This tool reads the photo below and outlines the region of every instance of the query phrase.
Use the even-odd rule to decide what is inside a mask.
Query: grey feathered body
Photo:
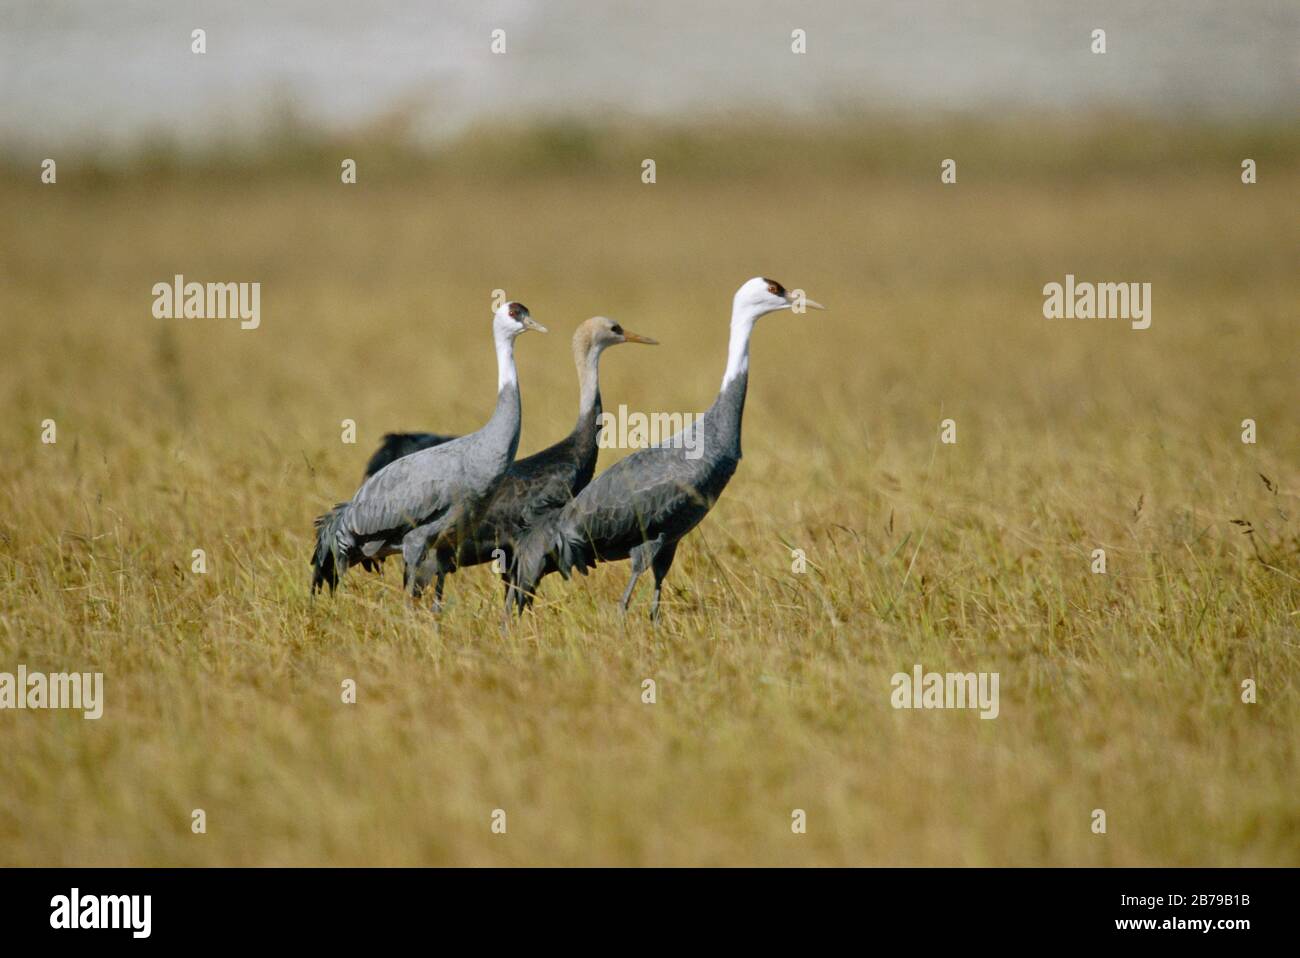
[[[398,459],[422,450],[452,441],[457,436],[431,433],[393,433],[384,434],[380,445],[368,462],[364,474],[363,481]]]
[[[670,562],[677,543],[706,516],[734,473],[742,455],[740,441],[747,377],[743,372],[728,383],[708,411],[690,427],[695,433],[687,444],[680,435],[662,444],[629,455],[596,478],[568,504],[528,531],[520,541],[512,573],[518,602],[525,605],[543,576],[556,570],[567,578],[574,569],[583,573],[597,563],[626,559],[636,548],[648,546]],[[690,446],[701,454],[692,459]]]
[[[502,551],[503,569],[510,564],[515,543],[524,532],[543,517],[567,504],[591,481],[597,463],[599,422],[602,411],[601,399],[597,389],[593,406],[581,412],[572,432],[562,440],[511,465],[473,533],[461,543],[456,559],[457,567],[491,562],[497,549]],[[370,461],[382,465],[424,449],[447,443],[455,437],[429,433],[389,433]],[[376,471],[368,468],[367,476]]]
[[[598,394],[593,408],[581,415],[573,431],[561,441],[533,455],[514,462],[506,474],[474,532],[463,543],[457,558],[458,565],[472,565],[491,561],[495,550],[503,550],[506,567],[510,563],[516,542],[527,530],[543,518],[570,503],[592,480],[598,456],[598,428],[601,406]]]
[[[350,564],[402,552],[410,576],[426,554],[438,556],[440,565],[448,566],[458,547],[472,535],[515,457],[520,433],[520,402],[517,384],[511,383],[500,389],[494,415],[480,431],[401,457],[368,478],[349,502],[342,503],[317,520],[318,535],[313,590],[328,581],[332,589]]]

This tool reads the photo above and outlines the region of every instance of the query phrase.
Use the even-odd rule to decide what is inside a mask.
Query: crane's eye
[[[611,332],[617,335],[623,335],[623,330],[620,324],[614,324],[611,328]]]
[[[519,318],[520,314],[518,307],[512,307],[509,312],[509,314],[512,318],[517,319]]]

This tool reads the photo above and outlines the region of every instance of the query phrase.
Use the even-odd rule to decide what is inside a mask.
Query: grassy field
[[[1048,127],[794,131],[777,140],[682,131],[607,148],[584,130],[555,130],[509,142],[474,136],[433,158],[326,145],[225,161],[168,158],[112,170],[61,160],[58,185],[42,186],[34,163],[0,175],[0,335],[0,670],[103,671],[107,703],[99,722],[69,712],[0,711],[0,865],[374,864],[1300,865],[1300,511],[1294,143],[1268,131],[1159,131],[1121,124],[1088,132]],[[763,319],[754,339],[742,466],[715,510],[678,552],[659,628],[650,628],[644,591],[626,622],[615,611],[628,567],[614,564],[575,584],[547,579],[536,612],[503,636],[497,629],[498,587],[485,567],[454,575],[441,619],[404,601],[395,561],[380,580],[354,571],[333,601],[308,596],[312,516],[353,492],[373,444],[386,429],[473,430],[495,399],[488,299],[501,286],[552,331],[519,341],[526,454],[570,429],[577,393],[567,337],[585,316],[606,313],[663,345],[610,351],[602,366],[605,407],[691,412],[709,405],[724,369],[730,294],[755,273],[807,290],[831,311]],[[1043,319],[1041,288],[1069,272],[1081,280],[1153,283],[1153,325]],[[1001,715],[891,709],[890,676],[920,663],[928,670],[1000,672]],[[262,324],[152,318],[151,286],[178,273],[194,280],[261,282]],[[341,157],[358,157],[359,184],[339,184]],[[1259,184],[1240,183],[1241,157],[1260,160]],[[958,185],[938,183],[943,157],[959,160]],[[640,157],[657,159],[658,183],[640,183]],[[1089,572],[1095,548],[1107,550],[1107,575]],[[357,444],[340,442],[341,420],[356,420]],[[957,422],[957,444],[938,442],[945,418]],[[41,444],[42,420],[57,421],[57,444]],[[1240,441],[1244,418],[1257,420],[1258,443]],[[206,550],[208,573],[191,572],[191,550]],[[1240,702],[1243,680],[1258,683],[1258,704]],[[794,808],[807,810],[807,834],[791,833]],[[658,703],[641,703],[643,679],[657,681]],[[207,833],[191,833],[191,810],[206,811]],[[808,572],[792,573],[791,549],[806,551]],[[507,834],[490,831],[493,809],[506,810]],[[356,680],[357,704],[340,701],[343,680]],[[1090,830],[1096,808],[1107,811],[1107,834]]]

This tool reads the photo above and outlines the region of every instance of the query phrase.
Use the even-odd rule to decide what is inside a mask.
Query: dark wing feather
[[[735,461],[709,462],[688,459],[683,448],[651,447],[628,456],[595,479],[564,509],[562,531],[572,545],[589,544],[597,560],[622,559],[632,547],[661,535],[671,541],[681,537],[705,516],[735,469]]]
[[[544,515],[562,508],[569,503],[580,489],[584,475],[589,479],[593,463],[584,468],[571,437],[515,464],[508,474],[507,482],[494,501],[490,515],[499,510],[516,518],[521,532]]]
[[[534,455],[515,462],[501,483],[475,533],[473,543],[461,549],[461,565],[489,561],[495,548],[503,548],[509,553],[518,537],[542,518],[559,510],[572,501],[576,486],[590,477],[591,464],[584,465],[572,441],[566,439]]]
[[[738,460],[727,455],[704,459],[687,459],[685,448],[653,447],[629,455],[592,481],[562,509],[544,516],[519,538],[511,565],[512,599],[521,610],[530,602],[540,580],[547,574],[558,571],[567,579],[574,569],[584,574],[598,562],[626,559],[632,548],[662,535],[667,542],[676,542],[703,519],[735,470]]]

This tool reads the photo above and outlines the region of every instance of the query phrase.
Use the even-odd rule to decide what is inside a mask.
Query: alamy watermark
[[[685,449],[685,458],[692,460],[700,458],[702,454],[703,435],[702,414],[692,413],[645,413],[629,410],[625,404],[620,404],[617,413],[601,412],[598,423],[598,447],[604,449],[639,449],[655,446]]]
[[[68,895],[56,895],[51,900],[50,927],[57,930],[96,929],[127,929],[138,939],[149,938],[151,933],[151,895],[84,895],[74,886]]]
[[[900,672],[891,677],[891,706],[896,709],[980,709],[980,719],[995,719],[1000,713],[999,696],[1000,673],[994,672],[941,673],[924,671],[921,664],[916,664],[911,674]]]
[[[1148,329],[1151,324],[1151,283],[1076,283],[1074,274],[1066,274],[1065,283],[1050,282],[1043,287],[1043,316],[1049,319],[1128,319],[1133,329]]]
[[[152,313],[155,318],[180,319],[240,319],[240,329],[256,329],[260,324],[260,282],[186,282],[182,274],[176,274],[171,283],[161,282],[152,285],[154,299]]]
[[[54,673],[28,672],[26,665],[19,665],[16,673],[0,672],[0,709],[77,709],[83,711],[83,718],[97,720],[103,715],[103,673]]]

